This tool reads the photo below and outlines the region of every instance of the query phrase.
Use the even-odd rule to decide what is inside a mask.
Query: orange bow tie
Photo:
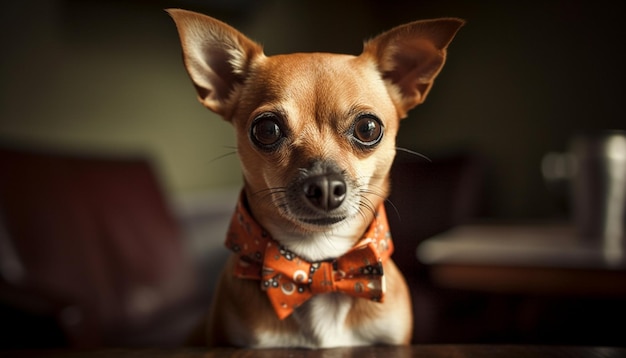
[[[385,287],[382,264],[394,252],[387,221],[384,205],[380,205],[372,222],[362,238],[350,251],[336,259],[310,263],[284,248],[256,223],[247,210],[242,192],[235,212],[232,218],[225,245],[239,256],[239,260],[234,270],[234,275],[239,278],[261,280],[261,289],[266,292],[278,317],[283,319],[290,315],[295,309],[316,294],[331,292],[341,292],[354,296],[382,302]]]

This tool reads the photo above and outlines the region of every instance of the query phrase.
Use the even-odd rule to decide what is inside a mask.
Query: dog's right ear
[[[232,108],[238,94],[238,89],[245,79],[247,75],[251,61],[258,56],[263,56],[262,47],[248,38],[232,27],[211,17],[190,11],[177,9],[166,10],[173,19],[178,30],[182,47],[185,67],[196,88],[200,102],[209,109],[221,115],[226,119],[230,118]]]
[[[393,98],[401,118],[406,116],[407,111],[424,101],[432,86],[434,81],[445,62],[448,46],[457,32],[464,24],[464,20],[453,18],[441,18],[439,19],[417,21],[396,27],[366,42],[362,56],[371,56],[377,62],[378,68],[386,81],[389,91]]]

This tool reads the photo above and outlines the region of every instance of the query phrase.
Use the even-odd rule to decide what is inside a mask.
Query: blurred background
[[[2,54],[0,58],[0,142],[4,147],[33,150],[40,154],[71,153],[76,155],[148,160],[165,211],[174,210],[175,219],[182,222],[182,235],[192,239],[184,246],[192,255],[205,257],[204,270],[215,270],[220,260],[206,259],[207,229],[214,245],[221,245],[225,218],[229,215],[242,182],[237,160],[233,153],[234,135],[230,125],[200,105],[183,66],[178,36],[165,8],[178,7],[202,12],[225,21],[264,45],[267,54],[314,51],[359,54],[364,40],[394,26],[413,20],[448,16],[464,18],[467,22],[449,48],[448,60],[425,103],[412,111],[401,127],[397,145],[424,154],[434,160],[468,154],[480,167],[479,182],[471,185],[477,197],[470,216],[489,220],[541,220],[566,219],[570,216],[563,188],[548,185],[542,176],[541,163],[545,153],[566,151],[573,135],[607,129],[626,129],[624,112],[625,82],[624,1],[436,1],[364,0],[356,1],[154,0],[25,0],[7,2],[0,13]],[[448,337],[418,330],[416,341],[471,340],[471,334]],[[141,307],[157,307],[153,297],[143,289],[133,301]],[[76,311],[63,311],[64,324],[78,322]],[[21,252],[18,243],[3,246],[5,265],[10,250]],[[138,344],[164,339],[159,334],[132,342]],[[0,177],[9,175],[6,168],[0,168]],[[105,339],[125,343],[112,335]],[[192,317],[180,326],[189,328]],[[447,228],[444,224],[428,234]],[[215,222],[213,214],[223,215]],[[413,256],[415,244],[408,249]],[[200,296],[209,295],[209,287]]]
[[[502,218],[548,217],[560,214],[541,177],[540,162],[545,152],[565,150],[571,136],[581,131],[625,128],[623,108],[625,67],[623,1],[347,1],[164,1],[30,0],[8,3],[2,13],[0,140],[89,151],[146,153],[152,157],[169,193],[178,194],[240,186],[241,181],[236,156],[213,160],[232,151],[234,136],[229,125],[197,103],[195,92],[183,68],[179,43],[173,23],[162,8],[181,7],[217,16],[263,44],[268,54],[301,51],[360,53],[363,40],[401,23],[419,19],[444,16],[462,17],[468,21],[450,47],[448,61],[426,103],[412,111],[409,118],[403,123],[397,144],[432,157],[456,150],[471,150],[488,161],[486,216]]]

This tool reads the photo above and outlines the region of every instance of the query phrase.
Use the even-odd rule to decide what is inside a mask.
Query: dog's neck
[[[294,225],[284,224],[284,222],[278,223],[271,220],[258,220],[268,216],[257,215],[256,210],[260,209],[252,205],[246,195],[245,196],[245,189],[240,198],[240,204],[243,204],[256,222],[265,230],[269,233],[271,237],[285,247],[285,248],[306,260],[312,262],[322,261],[336,258],[341,256],[353,248],[356,243],[360,240],[374,218],[375,210],[362,212],[358,215],[348,218],[344,222],[337,224],[325,231],[307,231]]]

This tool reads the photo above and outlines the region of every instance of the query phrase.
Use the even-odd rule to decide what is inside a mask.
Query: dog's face
[[[346,219],[361,215],[367,217],[387,195],[387,175],[395,153],[395,138],[399,122],[398,114],[373,61],[364,58],[341,55],[303,54],[267,57],[252,66],[248,79],[241,88],[239,105],[233,110],[232,121],[237,131],[237,145],[249,197],[258,197],[260,212],[270,213],[284,225],[300,231],[328,231],[330,227],[345,225]]]
[[[186,67],[204,105],[232,123],[236,130],[238,155],[241,161],[249,207],[257,221],[281,241],[296,241],[317,234],[349,237],[344,244],[349,248],[370,221],[375,210],[388,195],[388,175],[395,153],[395,139],[401,118],[406,117],[406,112],[424,100],[445,60],[446,48],[463,22],[457,19],[443,19],[416,22],[395,28],[367,42],[361,55],[357,56],[315,53],[265,56],[260,46],[229,26],[209,17],[182,10],[169,10],[177,25],[181,38]]]

